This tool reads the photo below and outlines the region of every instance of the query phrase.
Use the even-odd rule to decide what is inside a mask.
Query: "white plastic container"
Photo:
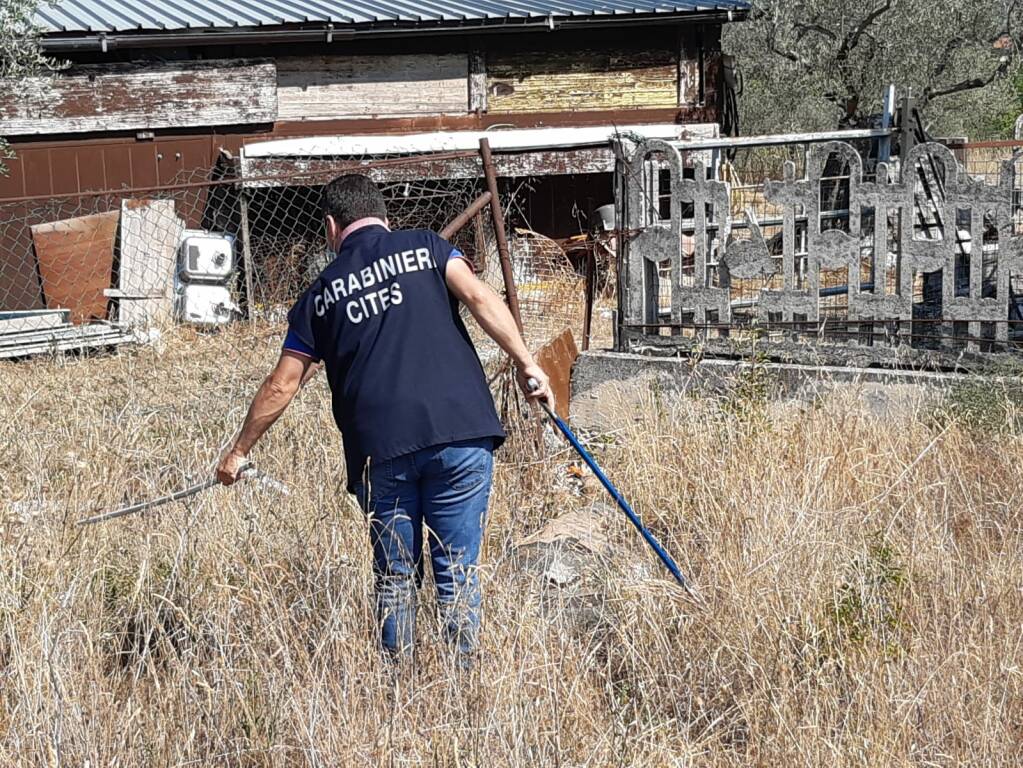
[[[612,232],[615,228],[616,209],[614,204],[607,204],[597,208],[595,212],[604,232]]]
[[[233,319],[238,308],[231,298],[231,294],[227,286],[212,284],[179,282],[176,288],[175,303],[176,315],[180,321],[194,324],[209,325],[225,324]]]
[[[183,281],[192,282],[212,282],[221,283],[227,280],[234,268],[234,236],[221,233],[212,233],[201,230],[185,230],[180,248],[179,259],[179,273]]]

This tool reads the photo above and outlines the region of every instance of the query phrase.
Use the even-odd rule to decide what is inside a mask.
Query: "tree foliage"
[[[0,0],[0,76],[8,89],[17,81],[47,71],[52,71],[60,68],[61,64],[43,54],[39,43],[41,31],[34,21],[35,12],[39,4],[38,0]],[[0,157],[12,157],[7,141],[0,136]],[[6,166],[0,161],[0,173],[7,174]]]
[[[991,126],[1004,124],[1004,111],[1013,108],[1013,77],[1019,65],[1016,33],[1023,18],[1022,0],[813,0],[754,0],[750,20],[728,26],[725,35],[726,50],[736,56],[745,79],[741,105],[745,132],[866,126],[880,110],[884,87],[893,82],[902,95],[911,89],[933,130],[941,132],[991,132]]]
[[[0,77],[5,79],[29,76],[51,67],[52,61],[42,54],[39,44],[40,31],[33,19],[38,4],[37,0],[0,0]]]

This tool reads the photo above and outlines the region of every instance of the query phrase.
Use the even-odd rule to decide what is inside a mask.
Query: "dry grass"
[[[240,330],[206,338],[179,331],[162,353],[146,349],[90,359],[0,365],[0,484],[3,490],[0,568],[0,765],[441,766],[1012,765],[1023,755],[1023,568],[1020,561],[1021,439],[1008,429],[980,433],[911,409],[883,420],[864,414],[853,399],[765,406],[749,386],[743,403],[668,402],[652,393],[638,420],[625,418],[600,460],[701,587],[708,605],[696,609],[664,581],[629,577],[629,568],[611,567],[598,585],[598,618],[584,630],[541,598],[542,586],[517,574],[510,542],[578,502],[561,489],[557,459],[525,463],[524,441],[499,466],[485,556],[486,609],[483,660],[476,676],[463,680],[451,671],[425,611],[419,674],[414,680],[387,678],[376,656],[365,526],[342,489],[340,444],[332,431],[322,380],[304,393],[254,456],[262,468],[293,487],[287,498],[252,483],[99,527],[74,528],[76,518],[175,487],[209,468],[276,347],[276,333],[259,339]]]

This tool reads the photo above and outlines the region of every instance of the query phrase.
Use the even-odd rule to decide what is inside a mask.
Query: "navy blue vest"
[[[296,302],[289,314],[289,334],[303,341],[324,363],[332,397],[333,416],[343,436],[349,492],[362,475],[367,461],[385,460],[428,447],[462,440],[493,437],[498,447],[505,437],[479,358],[458,312],[458,301],[448,290],[444,276],[448,260],[460,252],[436,234],[427,230],[389,231],[381,226],[367,226],[352,233],[342,241],[340,252]]]

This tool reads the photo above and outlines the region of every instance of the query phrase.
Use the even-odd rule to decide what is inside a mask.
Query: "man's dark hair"
[[[343,230],[357,220],[368,217],[386,219],[387,215],[386,202],[381,192],[372,180],[362,174],[348,174],[336,178],[324,186],[322,193],[322,206],[324,215],[331,215]]]

